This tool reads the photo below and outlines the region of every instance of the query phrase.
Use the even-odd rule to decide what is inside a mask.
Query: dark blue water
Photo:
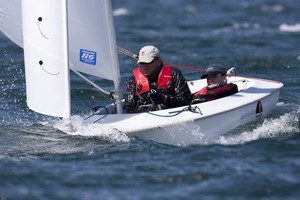
[[[91,200],[96,199],[230,199],[298,199],[300,195],[300,136],[299,132],[300,82],[299,78],[300,70],[300,1],[296,0],[200,0],[163,0],[142,1],[136,0],[112,0],[118,45],[136,52],[143,46],[149,44],[156,45],[167,62],[202,68],[212,63],[222,63],[228,68],[235,66],[241,75],[272,79],[284,83],[277,106],[273,113],[266,118],[238,128],[208,145],[199,145],[184,147],[175,147],[141,140],[98,127],[82,127],[81,134],[69,135],[58,130],[59,122],[55,119],[32,112],[26,106],[23,51],[4,36],[0,36],[0,178],[0,199],[81,199]],[[85,115],[90,111],[89,106],[103,105],[110,102],[72,74],[72,93],[77,96],[81,95],[81,99],[74,98],[72,104],[74,119],[80,125],[82,119],[78,115]],[[119,55],[124,84],[128,80],[131,71],[136,65],[134,60],[124,55]],[[199,78],[201,72],[185,69],[181,69],[188,80]],[[109,88],[110,82],[93,78],[96,83]]]

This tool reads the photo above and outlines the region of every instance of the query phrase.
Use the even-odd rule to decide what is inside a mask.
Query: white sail
[[[116,43],[114,26],[110,0],[68,0],[68,17],[69,41],[70,67],[75,70],[110,80],[114,81],[117,88],[120,77]],[[22,18],[22,0],[0,0],[0,30],[9,38],[19,46],[23,47]]]
[[[0,0],[0,30],[9,38],[18,45],[24,48],[26,75],[27,103],[30,108],[37,112],[49,115],[60,116],[67,116],[69,112],[69,74],[66,64],[67,60],[71,69],[114,81],[115,91],[119,90],[121,80],[120,76],[115,33],[110,0],[36,0]]]
[[[70,86],[69,79],[68,56],[67,27],[67,4],[66,0],[22,0],[23,26],[23,43],[25,63],[25,73],[26,85],[27,103],[28,107],[37,112],[48,115],[69,118],[70,116]]]
[[[22,22],[22,4],[21,0],[0,0],[0,31],[8,37],[8,38],[21,47],[23,46]]]
[[[68,0],[68,11],[69,19],[68,17],[69,39],[69,47],[70,65],[72,69],[103,78],[114,81],[116,87],[118,87],[120,82],[119,64],[118,62],[116,40],[113,20],[110,0]]]

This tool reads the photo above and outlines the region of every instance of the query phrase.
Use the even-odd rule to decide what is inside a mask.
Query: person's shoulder
[[[181,70],[175,67],[169,66],[171,69],[173,73],[178,74],[182,74]]]
[[[232,89],[230,90],[236,93],[238,92],[238,86],[236,84],[232,83],[228,83],[227,85]]]
[[[227,83],[233,87],[237,87],[238,86],[234,83]]]
[[[164,65],[168,67],[169,67],[173,70],[178,71],[180,71],[178,68],[171,65]]]

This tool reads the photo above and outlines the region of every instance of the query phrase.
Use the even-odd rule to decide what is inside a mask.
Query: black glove
[[[165,95],[158,93],[152,93],[151,92],[150,97],[155,104],[160,104],[164,103],[165,99]]]

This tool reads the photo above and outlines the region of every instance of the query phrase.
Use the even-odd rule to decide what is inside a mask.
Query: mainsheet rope
[[[203,115],[200,108],[198,106],[194,106],[190,105],[186,107],[181,110],[170,112],[168,113],[172,115],[165,115],[157,114],[150,112],[145,112],[148,114],[160,117],[173,117],[178,115],[186,111],[191,111],[189,112],[196,113],[202,115]]]

